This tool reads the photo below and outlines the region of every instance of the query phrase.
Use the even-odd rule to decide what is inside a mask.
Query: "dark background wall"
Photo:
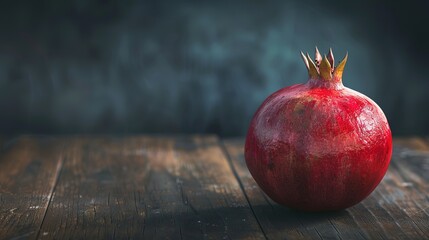
[[[42,1],[11,1],[0,6],[0,132],[8,134],[24,133],[217,133],[225,136],[244,135],[251,117],[258,106],[270,93],[284,86],[306,82],[307,74],[299,55],[300,50],[313,53],[315,44],[324,52],[332,46],[338,60],[349,51],[349,60],[344,77],[344,84],[367,95],[376,101],[386,113],[395,135],[429,134],[429,85],[427,61],[429,55],[427,1],[327,1],[319,2],[307,0],[277,1],[244,0],[236,1],[138,1],[134,0],[116,1],[68,1],[46,0]]]

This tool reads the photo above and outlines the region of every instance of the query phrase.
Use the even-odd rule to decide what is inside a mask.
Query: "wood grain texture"
[[[181,137],[177,138],[159,137],[137,137],[115,138],[102,137],[98,138],[77,138],[70,141],[64,153],[64,162],[54,194],[39,235],[40,239],[126,239],[130,238],[137,239],[262,239],[265,238],[224,155],[216,137]]]
[[[214,136],[169,137],[165,136],[105,137],[86,137],[82,136],[66,137],[23,136],[16,138],[0,138],[0,239],[175,239],[385,239],[429,239],[429,139],[415,138],[395,139],[393,158],[387,174],[377,189],[362,203],[341,212],[311,214],[290,210],[275,203],[263,194],[247,170],[243,156],[243,139],[220,141]]]
[[[62,161],[62,144],[55,139],[46,137],[34,137],[25,136],[21,137],[8,139],[2,138],[0,154],[0,239],[35,239],[38,233],[44,217],[58,174]]]
[[[241,183],[258,220],[269,239],[281,239],[285,238],[300,239],[388,239],[429,239],[429,220],[428,209],[429,203],[428,190],[429,148],[427,142],[419,138],[403,140],[396,140],[391,164],[387,173],[381,184],[377,188],[368,198],[358,205],[343,211],[332,213],[320,213],[314,214],[297,212],[278,205],[264,195],[251,176],[246,166],[243,154],[243,139],[230,140],[224,141],[224,145],[234,170]]]

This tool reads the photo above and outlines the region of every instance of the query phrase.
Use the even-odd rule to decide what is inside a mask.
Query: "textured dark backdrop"
[[[251,117],[258,106],[270,93],[284,86],[307,81],[307,73],[300,59],[299,50],[313,52],[316,44],[323,52],[332,46],[337,59],[342,58],[348,49],[350,55],[344,78],[345,85],[361,92],[374,99],[385,111],[395,135],[429,134],[429,85],[427,61],[429,55],[427,18],[427,1],[374,1],[365,0],[352,3],[345,1],[266,1],[252,0],[230,1],[87,1],[51,1],[11,1],[0,6],[0,133],[11,133],[217,133],[225,136],[244,135]]]

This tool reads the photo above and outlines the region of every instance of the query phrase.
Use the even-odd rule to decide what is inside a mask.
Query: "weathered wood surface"
[[[373,194],[361,203],[344,211],[319,214],[302,213],[277,205],[262,193],[246,168],[243,156],[243,139],[221,141],[216,136],[185,136],[179,137],[157,136],[140,136],[124,137],[92,136],[56,137],[24,136],[16,138],[0,138],[0,239],[204,239],[429,239],[429,140],[420,138],[396,139],[392,162],[385,178]]]
[[[24,238],[33,239],[37,236],[48,206],[61,165],[62,151],[63,145],[52,138],[42,137],[31,137],[26,136],[22,137],[7,139],[2,139],[0,150],[0,239],[17,239]]]
[[[198,137],[167,138],[161,137],[130,137],[126,138],[82,138],[69,141],[67,149],[64,153],[64,162],[53,198],[40,231],[40,238],[105,239],[121,238],[146,239],[182,239],[209,238],[213,239],[232,238],[259,238],[263,236],[240,187],[231,170],[228,162],[219,146],[217,138],[211,137],[202,138]]]
[[[389,170],[382,182],[372,194],[360,204],[341,212],[317,214],[302,213],[287,209],[276,204],[262,193],[246,168],[243,152],[243,139],[224,141],[224,145],[233,167],[233,170],[238,177],[255,215],[269,239],[281,239],[285,238],[298,239],[417,239],[429,239],[429,143],[419,138],[410,139],[400,139],[394,141],[394,152]]]

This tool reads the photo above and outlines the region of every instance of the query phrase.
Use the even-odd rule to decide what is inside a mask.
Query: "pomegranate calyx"
[[[308,72],[311,79],[315,79],[319,78],[319,72],[318,68],[315,64],[307,52],[307,58],[309,67],[308,68]]]
[[[326,56],[327,55],[325,55],[319,67],[320,75],[323,79],[330,80],[332,79],[332,70],[331,65],[328,60]]]
[[[338,65],[335,69],[333,73],[334,77],[338,79],[340,80],[338,81],[341,81],[344,70],[348,57],[348,52],[347,52],[344,58]]]
[[[315,57],[314,63],[308,53],[305,55],[301,52],[302,57],[305,65],[308,71],[310,79],[319,79],[331,82],[342,82],[342,77],[344,70],[348,57],[348,52],[342,61],[335,67],[334,57],[331,47],[327,56],[322,57],[317,47],[316,46]]]

